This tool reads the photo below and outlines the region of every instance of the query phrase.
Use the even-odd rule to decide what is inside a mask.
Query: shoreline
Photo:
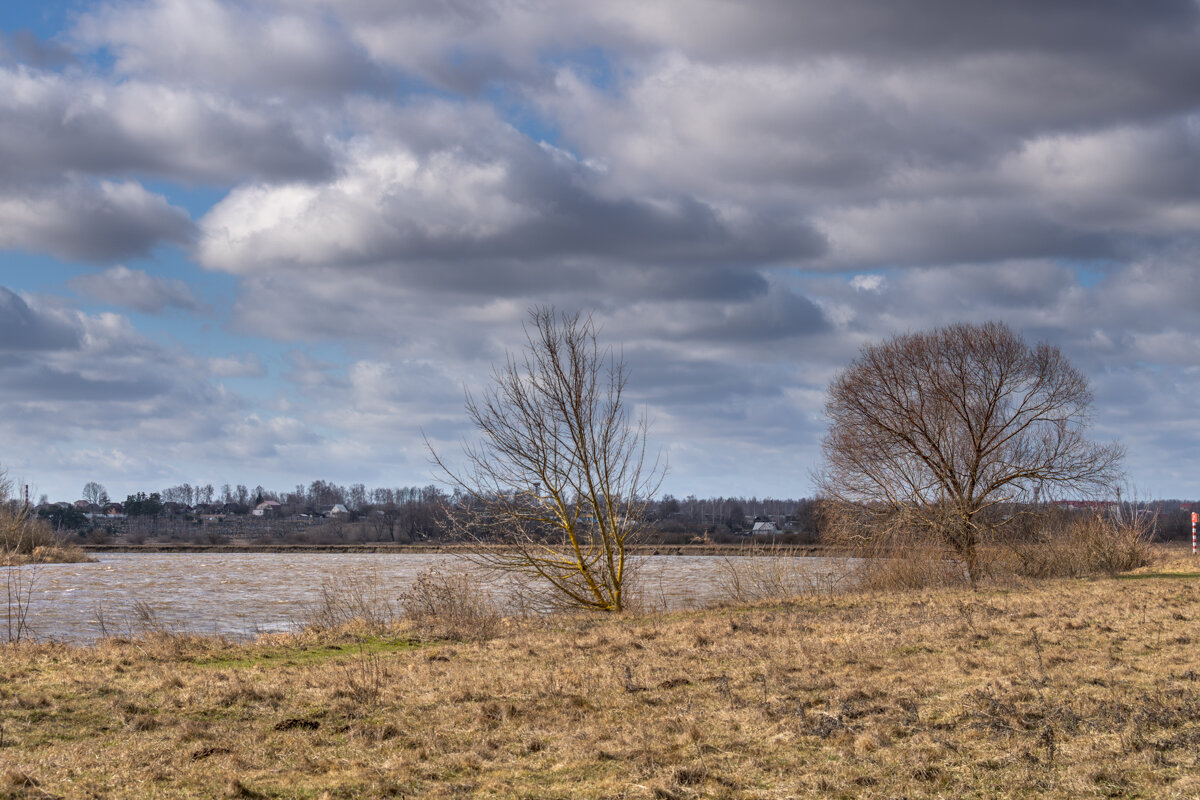
[[[397,544],[385,543],[316,545],[312,544],[230,544],[209,545],[190,543],[153,543],[140,545],[128,544],[82,545],[85,553],[144,553],[148,554],[191,553],[220,553],[243,554],[274,553],[340,553],[423,554],[457,554],[477,552],[486,548],[476,544]],[[758,555],[815,557],[845,555],[825,545],[785,545],[738,543],[733,544],[635,545],[629,548],[630,554],[652,556],[719,556]]]

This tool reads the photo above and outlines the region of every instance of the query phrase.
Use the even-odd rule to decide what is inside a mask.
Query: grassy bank
[[[1200,793],[1200,564],[1182,555],[1142,571],[1140,579],[1072,579],[973,591],[943,589],[804,598],[782,603],[643,617],[565,617],[505,624],[490,640],[471,642],[420,641],[418,629],[304,634],[241,644],[163,635],[81,649],[35,643],[0,648],[0,797],[666,797],[1194,797]]]
[[[89,562],[94,560],[79,546],[53,544],[32,548],[28,552],[0,550],[0,566],[16,566],[36,564],[69,563]]]

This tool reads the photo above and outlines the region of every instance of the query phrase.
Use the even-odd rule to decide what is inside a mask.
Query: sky
[[[955,322],[1004,321],[1032,342],[1050,341],[1092,380],[1094,439],[1124,443],[1129,485],[1143,497],[1200,497],[1200,4],[1195,0],[911,0],[611,0],[594,4],[548,0],[54,0],[0,5],[0,466],[34,493],[75,500],[88,480],[102,482],[113,498],[187,482],[291,488],[317,479],[375,487],[434,483],[424,439],[451,456],[474,437],[463,409],[464,390],[485,390],[494,367],[523,344],[522,322],[535,304],[589,313],[629,364],[631,409],[650,418],[653,448],[670,464],[663,490],[677,495],[810,496],[823,433],[825,388],[866,343]]]

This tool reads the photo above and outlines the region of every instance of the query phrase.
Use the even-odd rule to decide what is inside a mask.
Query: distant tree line
[[[269,499],[281,505],[266,534],[276,539],[307,537],[318,542],[354,541],[395,543],[448,540],[453,537],[445,513],[462,499],[433,485],[367,488],[361,483],[342,485],[321,479],[282,492],[257,486],[223,484],[218,490],[210,484],[195,486],[185,483],[148,493],[140,491],[129,495],[120,504],[123,521],[107,520],[101,515],[105,507],[115,508],[102,484],[90,482],[85,499],[96,508],[89,513],[73,504],[49,504],[44,497],[37,513],[59,531],[94,531],[91,538],[128,534],[136,536],[170,535],[182,538],[198,537],[204,517],[216,514],[225,518],[224,535],[254,535],[250,521],[235,526],[232,521],[249,516],[257,504]],[[681,497],[667,494],[645,505],[651,543],[682,544],[698,541],[725,542],[738,541],[753,528],[755,521],[771,520],[780,530],[782,542],[811,543],[822,541],[820,500],[749,496]],[[1190,537],[1190,504],[1177,498],[1139,504],[1144,514],[1147,508],[1157,514],[1156,536],[1160,539],[1185,539]],[[340,503],[350,512],[334,523],[321,523],[318,512]]]
[[[177,484],[155,492],[137,491],[118,503],[110,502],[107,490],[98,482],[88,482],[83,495],[89,506],[41,503],[38,513],[60,531],[95,531],[92,538],[125,534],[140,537],[159,535],[186,538],[197,535],[202,523],[220,516],[230,536],[255,528],[249,522],[233,524],[265,501],[279,502],[266,535],[276,538],[303,537],[324,541],[410,542],[448,540],[456,536],[447,523],[447,512],[463,499],[434,485],[367,488],[363,483],[344,485],[320,479],[284,491],[243,484]],[[794,540],[813,541],[817,536],[815,500],[748,497],[677,497],[668,494],[647,503],[644,511],[651,530],[651,542],[685,543],[697,540],[722,541],[750,531],[756,520],[771,520]],[[334,522],[320,522],[321,512],[340,504],[348,511]]]

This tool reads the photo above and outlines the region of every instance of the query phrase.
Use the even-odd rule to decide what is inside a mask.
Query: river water
[[[96,553],[96,563],[42,565],[0,569],[0,642],[15,628],[16,613],[25,610],[22,638],[86,643],[105,636],[134,636],[150,628],[238,637],[289,630],[301,626],[321,600],[323,588],[356,584],[377,587],[379,597],[395,601],[421,573],[434,567],[445,573],[479,572],[465,556],[436,554],[257,553],[253,554],[207,553],[142,554]],[[784,557],[658,556],[637,559],[643,602],[650,607],[672,609],[704,606],[725,600],[749,599],[781,588],[790,593],[833,590],[849,565],[847,559]],[[484,589],[504,602],[506,591],[501,583],[478,574]],[[13,588],[26,591],[14,602]]]

